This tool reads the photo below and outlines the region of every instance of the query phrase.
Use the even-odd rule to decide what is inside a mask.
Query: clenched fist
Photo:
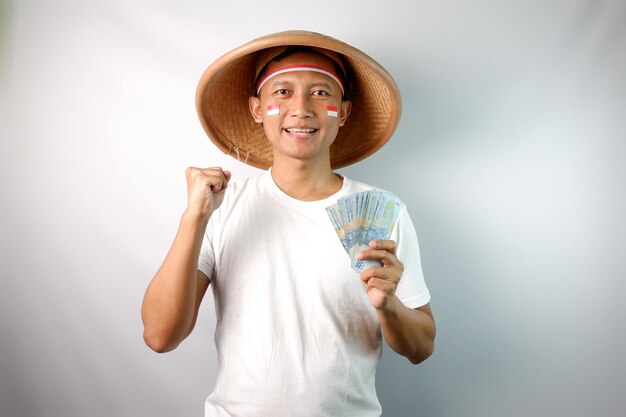
[[[211,215],[221,204],[223,200],[226,188],[231,177],[231,172],[222,170],[220,167],[202,168],[188,167],[185,172],[187,182],[188,196],[188,204],[186,212],[190,214],[199,216],[204,219],[208,219]]]

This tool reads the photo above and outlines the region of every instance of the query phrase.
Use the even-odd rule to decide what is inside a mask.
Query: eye
[[[285,89],[279,89],[275,91],[275,94],[281,95],[285,95],[289,93],[289,90]]]
[[[330,96],[330,93],[328,91],[324,90],[316,90],[312,92],[312,95],[319,96]]]

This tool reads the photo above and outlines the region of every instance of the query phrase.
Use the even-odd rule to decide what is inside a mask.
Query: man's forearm
[[[207,221],[192,215],[184,214],[181,219],[179,229],[172,245],[164,261],[146,291],[142,308],[142,318],[144,325],[144,338],[147,344],[153,349],[160,352],[171,350],[177,346],[191,331],[195,318],[196,306],[198,295],[198,276],[197,267],[203,232]]]
[[[420,363],[430,356],[434,350],[434,342],[436,331],[435,325],[429,305],[424,306],[417,309],[411,309],[403,305],[401,301],[394,295],[387,308],[377,310],[383,335],[387,343],[395,352],[406,357],[414,364]]]

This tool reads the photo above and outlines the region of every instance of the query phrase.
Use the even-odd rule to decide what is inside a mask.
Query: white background
[[[143,345],[140,306],[143,292],[170,245],[186,201],[184,170],[187,166],[223,165],[239,179],[259,172],[221,154],[206,137],[195,115],[194,87],[206,66],[227,51],[260,35],[287,29],[311,29],[342,39],[376,58],[396,79],[403,93],[404,115],[392,140],[373,157],[342,171],[349,177],[383,187],[399,195],[408,204],[421,242],[423,265],[438,326],[437,351],[428,361],[415,367],[386,348],[379,368],[378,389],[385,416],[461,417],[506,416],[619,416],[624,411],[626,312],[624,306],[624,205],[626,140],[626,5],[624,1],[492,0],[387,1],[355,0],[302,2],[270,1],[181,1],[3,0],[0,17],[0,173],[1,177],[0,410],[1,417],[76,416],[199,416],[215,380],[216,360],[212,337],[215,322],[211,297],[206,297],[195,332],[174,352],[159,356]]]

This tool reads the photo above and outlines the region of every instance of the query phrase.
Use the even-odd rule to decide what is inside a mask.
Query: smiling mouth
[[[307,128],[287,128],[284,130],[291,134],[302,135],[306,135],[311,134],[317,131],[319,129]]]

